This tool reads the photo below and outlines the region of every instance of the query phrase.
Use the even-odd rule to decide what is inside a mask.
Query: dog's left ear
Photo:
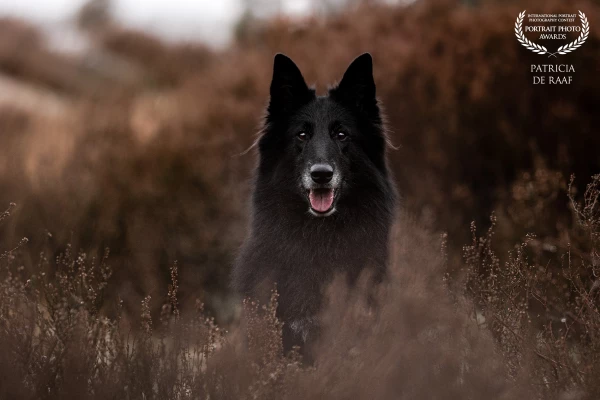
[[[344,74],[342,79],[338,86],[330,91],[330,95],[335,99],[354,107],[359,111],[364,112],[368,115],[375,116],[379,114],[376,97],[376,88],[373,76],[373,64],[371,54],[365,53],[356,58],[349,66]]]

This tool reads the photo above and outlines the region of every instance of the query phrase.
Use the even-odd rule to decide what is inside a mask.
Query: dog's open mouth
[[[334,201],[335,193],[333,189],[327,188],[318,188],[316,189],[310,189],[309,193],[309,197],[310,205],[313,211],[320,214],[326,214],[332,209]]]

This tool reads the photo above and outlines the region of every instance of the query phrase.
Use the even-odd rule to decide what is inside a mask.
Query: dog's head
[[[282,53],[275,56],[273,76],[270,89],[270,97],[264,132],[259,142],[261,160],[259,176],[268,177],[269,181],[281,183],[301,199],[312,216],[327,217],[344,208],[344,200],[353,192],[359,196],[386,172],[385,161],[385,140],[372,70],[371,54],[365,53],[354,60],[347,69],[339,85],[329,90],[327,96],[316,96],[315,91],[309,88],[296,64]]]

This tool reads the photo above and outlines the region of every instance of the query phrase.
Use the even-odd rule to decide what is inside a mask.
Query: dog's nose
[[[310,167],[310,171],[311,177],[314,182],[318,184],[325,184],[330,182],[333,176],[333,169],[330,165],[326,164],[316,164]]]

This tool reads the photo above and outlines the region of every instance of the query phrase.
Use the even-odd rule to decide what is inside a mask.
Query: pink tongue
[[[316,190],[311,190],[309,194],[309,198],[311,205],[313,209],[319,212],[324,212],[328,211],[331,207],[334,199],[334,194],[332,189],[318,189]]]

